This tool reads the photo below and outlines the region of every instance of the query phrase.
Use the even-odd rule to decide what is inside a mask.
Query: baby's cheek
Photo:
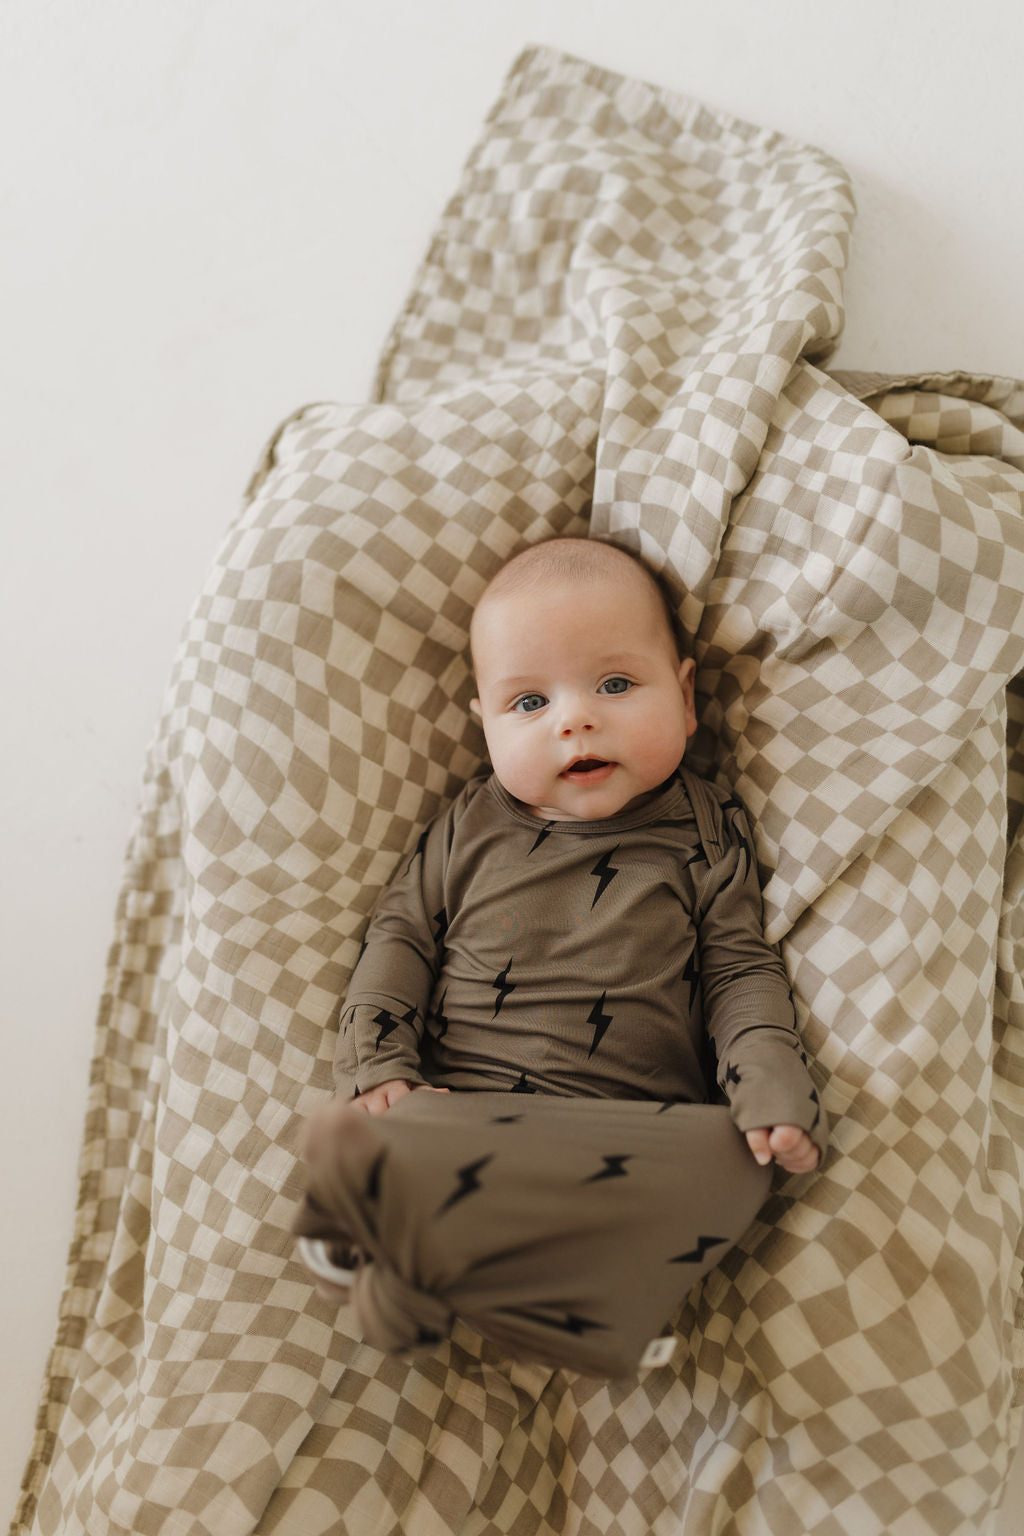
[[[492,752],[492,765],[501,783],[515,798],[531,803],[537,798],[537,792],[543,785],[543,777],[537,761],[538,754],[525,743],[500,741]]]

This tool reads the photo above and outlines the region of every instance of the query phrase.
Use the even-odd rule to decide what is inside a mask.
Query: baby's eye
[[[532,713],[542,708],[547,702],[546,697],[538,693],[534,693],[521,696],[512,705],[512,711],[526,714]]]
[[[600,685],[598,692],[609,694],[623,694],[635,685],[629,679],[619,676],[613,676]]]

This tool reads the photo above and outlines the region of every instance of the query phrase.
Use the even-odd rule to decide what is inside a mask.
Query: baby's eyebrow
[[[487,690],[502,693],[524,691],[522,690],[540,691],[540,686],[533,677],[527,675],[523,676],[500,677],[487,684]]]
[[[598,658],[598,666],[601,671],[615,667],[627,667],[639,665],[649,660],[649,653],[618,651]]]
[[[650,659],[648,653],[616,651],[595,658],[594,673],[601,673],[619,668],[629,668],[641,665]],[[497,688],[520,688],[537,686],[538,673],[496,677],[489,686]]]

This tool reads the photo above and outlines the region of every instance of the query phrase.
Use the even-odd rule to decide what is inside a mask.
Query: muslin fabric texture
[[[797,1531],[823,1536],[980,1531],[998,1503],[1020,1427],[1024,1048],[1021,807],[1024,638],[1024,387],[1001,378],[830,376],[854,203],[846,173],[821,153],[553,51],[530,49],[517,61],[474,149],[385,353],[374,403],[300,408],[270,442],[189,619],[146,770],[102,999],[67,1285],[15,1531],[73,1536],[390,1532],[500,1536]],[[468,614],[490,574],[524,541],[587,530],[640,553],[664,573],[697,661],[701,724],[691,764],[737,791],[756,825],[769,937],[782,944],[834,1145],[814,1179],[778,1182],[751,1230],[680,1309],[676,1363],[615,1385],[512,1361],[462,1324],[436,1352],[406,1364],[355,1340],[297,1262],[289,1226],[299,1195],[299,1127],[329,1095],[337,1007],[375,897],[427,819],[484,763],[466,656]]]

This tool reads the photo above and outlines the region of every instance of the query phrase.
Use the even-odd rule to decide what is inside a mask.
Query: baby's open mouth
[[[563,776],[584,776],[608,768],[612,765],[606,760],[595,758],[584,758],[570,764],[563,772]]]

